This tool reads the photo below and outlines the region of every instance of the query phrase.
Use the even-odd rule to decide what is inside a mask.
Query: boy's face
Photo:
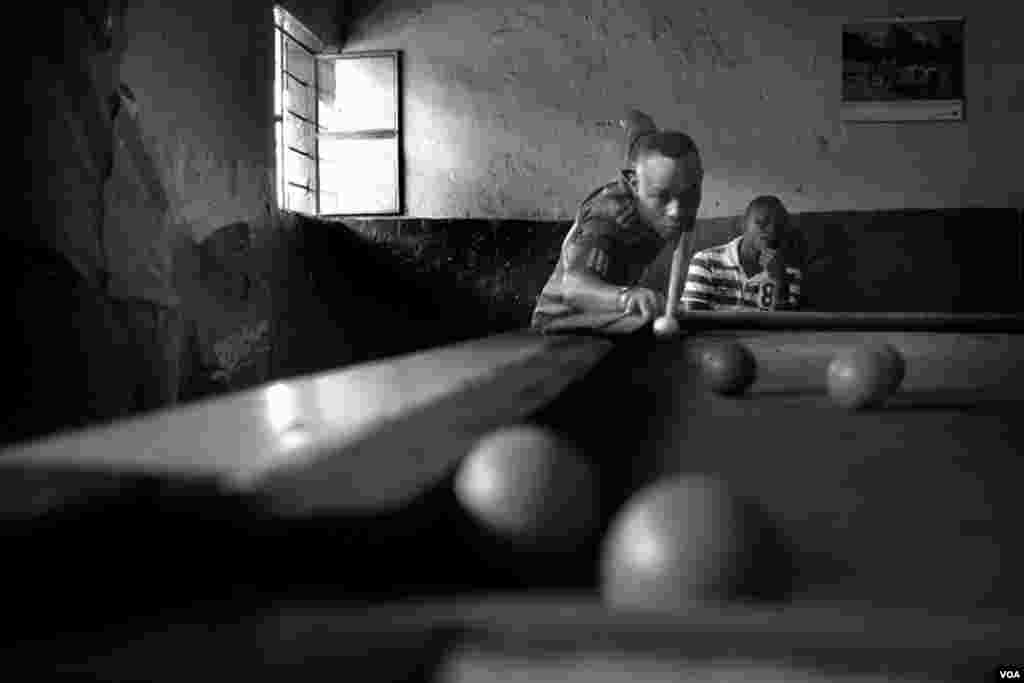
[[[695,152],[678,159],[671,158],[655,153],[645,156],[636,163],[632,184],[641,216],[665,239],[676,238],[682,231],[691,229],[696,217],[701,199],[701,189],[703,173],[699,157]]]
[[[787,223],[785,212],[773,207],[756,206],[751,208],[746,217],[744,233],[748,239],[761,250],[768,249],[777,249],[783,243],[786,233]]]

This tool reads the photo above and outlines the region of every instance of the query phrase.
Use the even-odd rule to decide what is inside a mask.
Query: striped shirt
[[[740,263],[739,244],[742,237],[738,237],[727,243],[698,252],[691,259],[681,300],[685,308],[691,310],[797,310],[801,303],[801,286],[804,275],[799,268],[786,264],[784,282],[766,270],[748,278]]]

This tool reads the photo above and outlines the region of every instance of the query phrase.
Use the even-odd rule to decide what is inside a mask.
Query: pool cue
[[[684,313],[687,329],[693,331],[712,331],[741,330],[745,332],[780,331],[830,332],[847,330],[858,331],[880,331],[900,333],[919,332],[937,333],[1024,334],[1024,315],[1008,313],[941,313],[923,312],[789,311],[785,310],[769,311],[751,309],[719,311],[691,311]]]
[[[695,228],[683,232],[678,240],[672,256],[670,273],[664,314],[655,321],[654,328],[655,334],[660,337],[667,337],[672,336],[678,332],[679,326],[676,317],[684,276],[684,271],[688,268],[695,230]]]

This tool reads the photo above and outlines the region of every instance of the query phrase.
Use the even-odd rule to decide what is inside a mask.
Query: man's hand
[[[761,252],[760,259],[760,264],[765,271],[771,276],[777,280],[781,281],[785,275],[785,261],[784,254],[782,249],[766,249]]]
[[[766,250],[761,253],[760,262],[764,270],[764,275],[774,281],[771,292],[766,298],[762,298],[761,307],[771,310],[783,309],[790,306],[789,279],[786,269],[785,252],[781,249],[776,250]],[[766,283],[763,287],[769,287]]]
[[[664,311],[665,305],[664,296],[650,289],[638,287],[627,289],[622,295],[623,307],[627,314],[638,314],[649,320],[659,315]]]

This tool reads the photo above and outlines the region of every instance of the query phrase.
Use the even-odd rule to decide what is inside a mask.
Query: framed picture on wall
[[[841,120],[854,122],[963,121],[965,114],[964,81],[964,19],[960,17],[932,17],[876,19],[844,24],[842,38],[842,89]]]

